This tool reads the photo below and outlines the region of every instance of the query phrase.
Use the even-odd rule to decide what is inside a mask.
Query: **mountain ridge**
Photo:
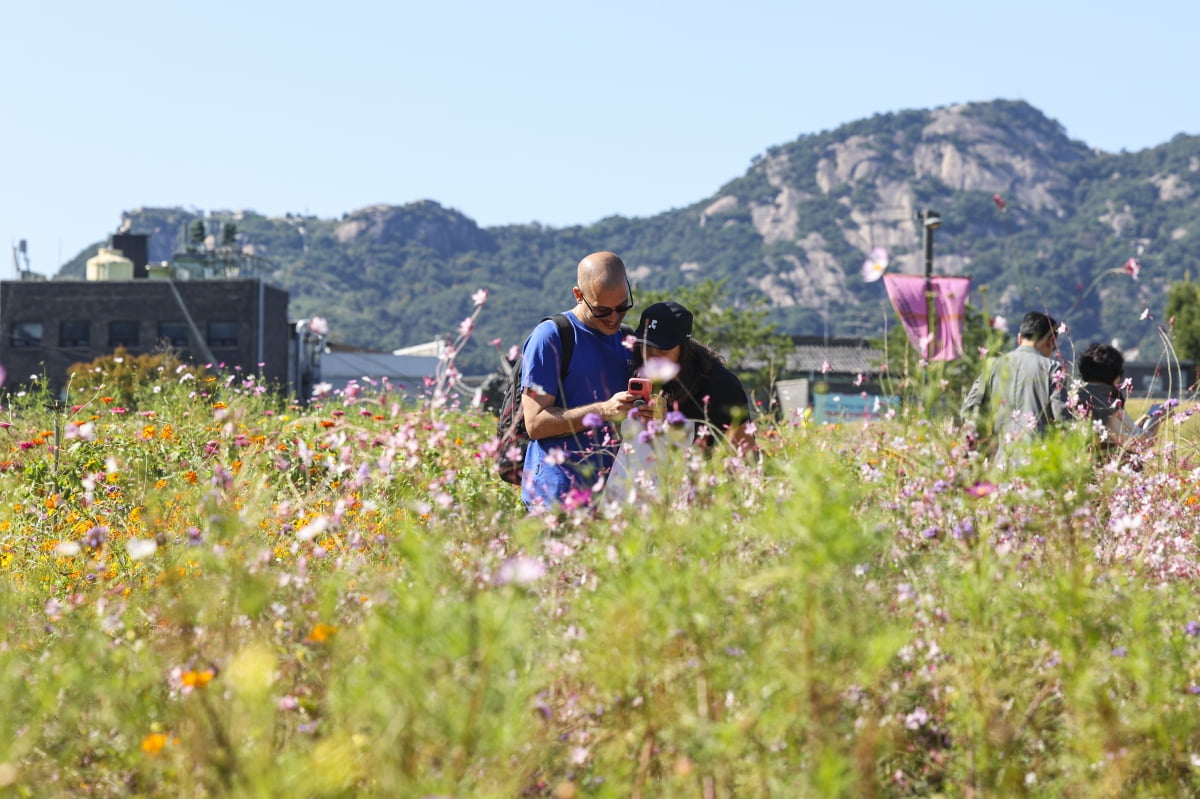
[[[292,292],[294,314],[329,316],[337,337],[357,346],[399,347],[443,335],[470,311],[470,293],[484,286],[492,295],[479,323],[476,343],[463,354],[465,368],[483,372],[496,362],[488,341],[517,342],[542,315],[570,306],[575,264],[586,252],[610,248],[624,257],[636,288],[664,291],[708,278],[725,279],[730,303],[764,302],[784,333],[876,336],[890,313],[878,284],[863,283],[858,265],[874,245],[889,248],[893,271],[922,272],[923,257],[916,212],[928,208],[940,211],[943,223],[935,235],[935,273],[973,275],[975,286],[989,285],[987,296],[973,292],[973,303],[986,313],[1014,317],[1035,306],[1060,315],[1075,306],[1068,323],[1077,336],[1152,345],[1157,336],[1138,317],[1144,307],[1161,307],[1168,284],[1200,270],[1200,137],[1179,134],[1169,142],[1137,152],[1106,153],[1069,138],[1060,124],[1024,101],[996,100],[879,114],[767,148],[738,176],[692,204],[645,217],[610,216],[592,224],[554,228],[535,223],[482,228],[467,215],[431,200],[363,207],[336,220],[292,215],[266,217],[246,211],[209,212],[208,222],[237,224],[237,246],[274,263],[272,280]],[[169,259],[198,214],[180,209],[141,208],[123,214],[122,227],[151,234],[151,261]],[[1143,261],[1142,281],[1115,283],[1100,278],[1132,256]],[[59,274],[81,276],[87,249]],[[1099,278],[1097,291],[1081,296]]]

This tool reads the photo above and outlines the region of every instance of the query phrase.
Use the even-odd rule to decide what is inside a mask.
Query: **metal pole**
[[[940,225],[940,214],[936,211],[927,209],[918,213],[918,218],[922,224],[922,233],[925,264],[925,290],[928,332],[928,340],[923,355],[928,361],[933,341],[936,336],[936,328],[937,324],[932,280],[934,232]]]

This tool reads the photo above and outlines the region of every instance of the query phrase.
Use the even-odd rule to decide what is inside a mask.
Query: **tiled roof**
[[[834,374],[867,375],[877,373],[885,358],[883,350],[873,347],[866,339],[824,339],[820,337],[795,337],[796,347],[787,359],[787,371],[802,373],[821,373],[824,363],[829,363],[829,372]]]

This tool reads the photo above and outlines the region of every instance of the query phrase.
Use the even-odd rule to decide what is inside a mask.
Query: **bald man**
[[[574,345],[566,376],[560,381],[562,344],[557,326],[552,319],[540,323],[530,336],[523,351],[522,386],[522,410],[530,440],[522,477],[522,498],[528,508],[552,506],[570,498],[571,504],[586,504],[597,481],[609,474],[618,446],[617,424],[627,415],[637,398],[625,390],[632,370],[632,351],[623,345],[622,321],[634,303],[624,264],[613,252],[594,252],[578,264],[576,285],[573,290],[576,306],[565,313],[574,331]]]

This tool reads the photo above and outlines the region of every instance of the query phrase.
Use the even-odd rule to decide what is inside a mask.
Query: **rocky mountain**
[[[1157,147],[1134,153],[1103,153],[1068,138],[1059,124],[1026,103],[1000,100],[878,115],[771,148],[753,159],[746,172],[694,204],[646,218],[611,217],[589,226],[550,228],[535,224],[482,228],[467,217],[432,201],[364,208],[335,221],[294,215],[271,219],[251,212],[136,209],[123,215],[122,228],[151,234],[151,260],[167,260],[185,242],[189,224],[203,217],[213,248],[225,221],[237,226],[236,246],[269,264],[270,278],[290,291],[294,316],[318,314],[331,318],[335,338],[359,346],[392,348],[426,341],[453,331],[470,310],[470,293],[483,286],[493,293],[462,365],[483,372],[496,362],[490,339],[517,342],[538,317],[570,306],[575,264],[588,251],[611,248],[625,257],[638,290],[667,290],[709,278],[725,279],[730,304],[765,300],[782,332],[876,336],[893,318],[880,283],[864,283],[859,268],[869,249],[882,245],[891,253],[893,271],[921,273],[924,259],[916,212],[929,208],[940,212],[943,224],[935,233],[935,273],[973,276],[972,305],[986,314],[1017,318],[1030,308],[1066,318],[1075,340],[1120,338],[1123,347],[1142,345],[1144,358],[1161,351],[1151,322],[1140,319],[1144,307],[1161,314],[1167,286],[1200,270],[1200,137],[1181,135]],[[1140,281],[1115,272],[1132,256],[1143,266]],[[63,269],[64,276],[81,276],[91,247]]]

